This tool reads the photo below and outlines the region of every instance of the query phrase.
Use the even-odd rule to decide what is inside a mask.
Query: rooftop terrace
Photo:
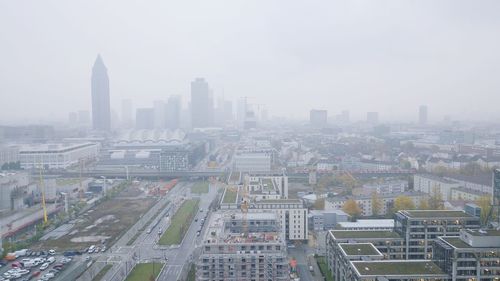
[[[350,244],[344,243],[340,244],[339,245],[339,246],[347,256],[382,256],[382,254],[370,243],[352,243]]]
[[[433,275],[438,276],[445,276],[446,274],[434,263],[430,261],[382,261],[360,262],[354,261],[352,263],[357,272],[362,276],[375,276],[379,275],[388,276],[429,276]]]

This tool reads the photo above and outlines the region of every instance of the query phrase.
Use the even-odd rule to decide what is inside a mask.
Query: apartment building
[[[344,257],[342,257],[342,250],[340,247],[341,244],[349,243],[354,244],[369,244],[376,248],[381,255],[380,259],[404,259],[404,239],[396,233],[392,231],[361,231],[339,230],[331,230],[327,233],[326,242],[326,256],[328,266],[334,277],[336,276],[340,276],[340,271],[343,271],[345,276],[347,270],[339,268],[339,265],[346,263]],[[360,255],[366,254],[366,252],[360,252]],[[363,251],[367,246],[362,246]]]
[[[492,281],[500,280],[500,231],[496,230],[464,230],[460,230],[460,236],[456,237],[439,237],[436,241],[433,248],[434,255],[433,260],[443,271],[450,275],[452,281],[467,281],[471,280]]]
[[[288,177],[282,174],[270,174],[268,175],[245,175],[245,182],[248,188],[248,191],[251,197],[256,201],[268,199],[288,199]]]
[[[360,208],[362,212],[360,216],[370,216],[374,215],[372,205],[373,200],[371,195],[362,195],[360,196],[345,196],[339,197],[327,198],[325,202],[325,210],[329,210],[342,209],[344,205],[347,200],[351,199],[355,200],[357,204]],[[379,197],[382,203],[379,215],[384,215],[388,214],[391,210],[394,204],[394,200],[399,196],[406,196],[411,198],[415,206],[419,205],[421,200],[427,200],[427,195],[421,192],[405,192],[403,193],[381,194]]]
[[[459,183],[450,179],[445,178],[429,174],[418,174],[414,176],[414,191],[422,192],[427,194],[431,194],[435,190],[441,193],[442,198],[447,201],[451,200],[452,189],[460,187]]]
[[[461,229],[476,229],[480,227],[480,222],[479,218],[470,215],[462,211],[446,210],[401,210],[394,215],[395,223],[395,232],[405,239],[405,249],[406,259],[418,260],[419,259],[432,259],[432,244],[441,236],[458,236]]]
[[[240,212],[222,212],[212,213],[201,249],[201,253],[196,263],[196,281],[213,281],[260,280],[271,281],[275,280],[282,281],[289,280],[289,270],[285,239],[275,213],[252,213],[244,214]]]
[[[308,239],[308,211],[301,200],[297,199],[279,199],[275,200],[262,200],[251,203],[248,211],[254,213],[271,212],[276,214],[283,231],[286,240],[304,240]]]

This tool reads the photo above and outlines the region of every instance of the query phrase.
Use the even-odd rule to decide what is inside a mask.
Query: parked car
[[[49,255],[55,255],[56,254],[55,250],[52,249],[48,251]]]
[[[41,265],[40,270],[44,271],[45,270],[49,267],[49,263],[45,263]]]

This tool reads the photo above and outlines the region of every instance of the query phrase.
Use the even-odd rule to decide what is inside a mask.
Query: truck
[[[16,255],[16,257],[20,257],[25,256],[28,250],[26,249],[21,249],[23,250],[18,250],[13,253]]]

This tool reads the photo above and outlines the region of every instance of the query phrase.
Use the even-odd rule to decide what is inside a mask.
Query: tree
[[[314,209],[319,210],[324,210],[325,206],[325,198],[320,198],[316,200],[313,206]]]
[[[372,194],[371,200],[372,208],[372,214],[375,216],[381,215],[381,212],[383,207],[383,203],[379,196],[379,195],[375,190]]]
[[[348,214],[352,217],[355,218],[359,217],[361,215],[362,211],[354,199],[348,199],[345,203],[342,209],[342,210]]]
[[[487,217],[491,209],[491,196],[482,196],[476,200],[476,204],[481,208],[480,218],[481,222],[483,225],[487,223]]]
[[[413,201],[412,198],[407,196],[402,195],[397,197],[396,197],[394,201],[393,211],[396,212],[400,210],[410,210],[415,209],[415,206]]]
[[[444,209],[444,202],[442,196],[441,189],[436,185],[434,185],[431,191],[431,193],[429,199],[429,208],[433,210],[440,210]]]
[[[429,206],[427,198],[421,198],[419,202],[419,204],[418,209],[421,210],[429,210]]]

